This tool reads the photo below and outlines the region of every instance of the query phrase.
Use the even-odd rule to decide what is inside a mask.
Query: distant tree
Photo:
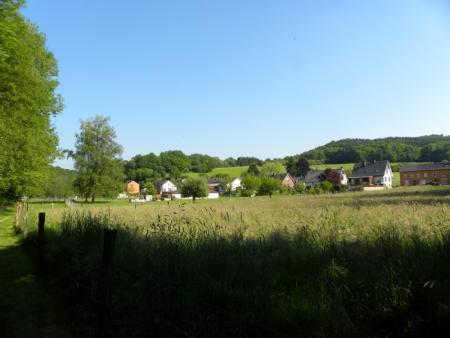
[[[247,175],[245,176],[244,176],[241,182],[243,189],[240,193],[244,196],[251,196],[258,191],[259,188],[261,184],[261,180],[258,176],[252,175]]]
[[[258,167],[255,163],[252,163],[251,165],[250,163],[247,173],[253,175],[259,175],[260,173],[260,171]]]
[[[328,168],[319,176],[319,181],[326,181],[330,182],[333,186],[333,190],[339,190],[341,185],[341,178],[339,172],[335,170]]]
[[[189,177],[191,178],[187,178],[185,182],[183,183],[181,191],[184,196],[188,196],[192,197],[194,204],[195,202],[197,197],[204,197],[208,196],[208,187],[206,179],[199,177]]]
[[[310,169],[310,167],[309,163],[307,159],[303,157],[300,157],[297,162],[297,174],[296,176],[300,177],[305,178],[307,174]]]
[[[51,118],[62,110],[62,101],[60,96],[56,93],[58,69],[54,55],[46,48],[45,37],[35,26],[21,14],[21,8],[25,1],[13,0],[1,0],[0,5],[0,206],[16,201],[23,196],[36,196],[42,194],[45,183],[48,177],[50,165],[57,155],[57,136],[54,128],[51,123]]]
[[[76,172],[72,170],[55,167],[51,167],[50,172],[49,178],[45,185],[44,190],[44,196],[55,199],[62,198],[66,198],[70,196],[74,195],[73,183],[76,176]]]
[[[271,176],[285,172],[285,169],[283,165],[279,162],[267,162],[263,164],[261,168],[261,174],[267,176]]]
[[[115,140],[116,135],[114,130],[109,124],[109,118],[105,117],[97,116],[95,118],[81,121],[80,129],[80,133],[76,135],[76,150],[73,155],[74,161],[74,166],[77,171],[77,177],[74,183],[76,189],[87,201],[90,197],[92,204],[97,196],[111,197],[120,191],[120,186],[123,179],[123,169],[119,157],[122,152],[122,148]]]
[[[148,180],[149,181],[145,181],[141,186],[141,190],[143,193],[145,199],[147,195],[155,196],[158,194],[156,188],[152,182]]]
[[[264,177],[261,179],[261,183],[258,190],[258,194],[261,195],[267,195],[271,198],[274,192],[279,191],[281,188],[281,181],[275,178],[271,177]]]
[[[251,164],[256,164],[259,166],[260,166],[264,163],[261,160],[255,157],[238,157],[236,161],[236,165],[239,166],[248,166]]]
[[[168,151],[160,153],[159,157],[160,163],[164,169],[167,174],[167,176],[175,179],[180,177],[184,173],[189,171],[191,164],[189,157],[185,155],[182,151]]]
[[[294,193],[298,194],[302,194],[305,193],[306,189],[305,183],[301,181],[299,182],[297,182],[294,187]]]

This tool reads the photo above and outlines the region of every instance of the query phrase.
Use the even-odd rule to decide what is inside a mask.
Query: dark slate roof
[[[209,185],[214,184],[220,184],[221,182],[219,178],[212,178],[207,180],[209,181],[207,182]]]
[[[413,165],[401,166],[400,168],[400,172],[422,171],[427,170],[439,170],[450,169],[450,163],[429,163],[427,164],[421,164]]]
[[[352,172],[352,177],[356,177],[377,176],[383,176],[387,167],[389,166],[389,161],[385,160],[381,161],[367,162],[356,164]]]
[[[309,170],[305,178],[305,182],[309,182],[319,180],[319,176],[324,173],[324,170]]]

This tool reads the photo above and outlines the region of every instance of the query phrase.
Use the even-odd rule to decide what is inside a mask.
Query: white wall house
[[[390,165],[389,161],[385,160],[381,161],[366,162],[355,165],[355,167],[350,178],[350,184],[353,189],[357,187],[371,187],[392,188],[393,173]]]
[[[236,191],[237,189],[242,187],[241,180],[241,179],[242,178],[238,177],[234,179],[233,180],[230,184],[231,184],[231,191]]]
[[[169,180],[164,180],[166,181],[158,182],[159,183],[155,184],[158,192],[159,194],[166,193],[176,192],[177,191],[177,187],[174,183]]]

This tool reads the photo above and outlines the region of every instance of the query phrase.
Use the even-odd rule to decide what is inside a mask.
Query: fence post
[[[113,265],[114,248],[117,231],[116,229],[104,229],[104,237],[102,258],[100,276],[100,281],[98,291],[98,306],[97,315],[96,338],[103,338],[108,337],[108,330],[107,323],[110,315],[111,299],[111,288]]]
[[[44,212],[40,212],[38,218],[38,262],[39,270],[42,271],[44,267],[44,255],[45,235],[45,214]]]

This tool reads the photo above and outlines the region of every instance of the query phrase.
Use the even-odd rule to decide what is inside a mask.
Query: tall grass
[[[133,217],[131,208],[99,212],[89,210],[65,213],[59,225],[49,233],[47,254],[59,282],[59,289],[73,313],[74,320],[83,336],[91,336],[92,332],[103,228],[108,227],[118,228],[114,267],[111,335],[119,337],[280,337],[439,336],[450,329],[450,222],[447,191],[435,190],[430,193],[371,194],[249,200],[237,206],[237,201],[205,205],[162,205],[154,210],[147,208],[137,209],[138,217]]]

